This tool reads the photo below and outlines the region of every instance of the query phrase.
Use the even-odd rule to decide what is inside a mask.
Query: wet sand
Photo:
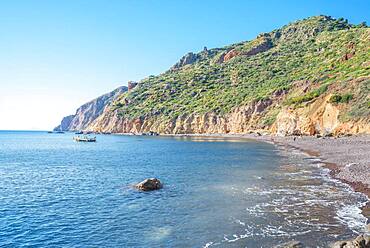
[[[350,185],[354,190],[366,194],[370,200],[370,135],[359,135],[361,136],[339,137],[341,138],[331,137],[320,138],[312,137],[287,137],[265,136],[258,136],[252,137],[258,140],[268,141],[274,143],[297,148],[311,155],[321,158],[327,168],[331,170],[330,175]],[[370,202],[363,208],[363,213],[366,217],[370,218]]]
[[[252,137],[258,140],[273,142],[277,144],[294,147],[299,149],[313,156],[319,157],[326,163],[326,167],[331,170],[331,175],[353,186],[355,190],[361,191],[370,197],[370,135],[362,135],[363,136],[340,137],[342,138],[329,137],[325,138],[305,137],[287,137],[265,136],[258,136]]]
[[[284,137],[269,135],[247,134],[188,134],[173,136],[199,136],[218,137],[241,138],[247,138],[271,143],[288,147],[293,147],[302,151],[312,156],[319,157],[324,162],[326,167],[331,170],[330,175],[348,184],[356,191],[364,193],[370,198],[370,135],[363,135],[344,137],[322,137],[318,138],[311,136],[290,136]],[[370,201],[363,209],[363,214],[370,219]]]

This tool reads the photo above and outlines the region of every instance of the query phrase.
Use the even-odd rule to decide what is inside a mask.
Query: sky
[[[84,103],[127,83],[130,79],[138,81],[148,76],[161,73],[177,62],[181,56],[190,51],[196,52],[202,50],[204,46],[212,48],[252,39],[262,32],[267,32],[293,21],[315,15],[326,14],[337,18],[343,17],[355,24],[365,21],[370,24],[370,1],[317,0],[283,0],[267,1],[253,0],[101,0],[0,0],[0,130],[49,130],[58,125],[63,117],[74,113],[77,108]]]

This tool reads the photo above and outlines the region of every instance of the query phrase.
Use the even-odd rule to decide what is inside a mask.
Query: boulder
[[[128,91],[130,91],[135,88],[138,84],[138,83],[133,81],[129,81],[128,84]]]
[[[163,186],[159,179],[155,178],[149,178],[135,185],[135,189],[136,188],[143,191],[149,191],[161,189]]]
[[[330,247],[333,248],[370,248],[370,236],[366,235],[359,235],[359,236],[352,240],[342,241],[338,241],[331,245]]]

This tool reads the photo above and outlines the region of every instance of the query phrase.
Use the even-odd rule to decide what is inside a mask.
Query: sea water
[[[333,240],[349,238],[362,231],[367,221],[359,209],[367,200],[364,195],[354,192],[346,185],[330,178],[319,160],[303,154],[299,151],[245,139],[198,137],[189,138],[106,135],[97,135],[97,143],[80,143],[72,141],[73,133],[51,134],[43,132],[0,131],[0,247],[268,247],[295,239],[313,247],[322,247]],[[164,184],[164,189],[143,193],[133,189],[132,185],[149,177],[158,177]]]

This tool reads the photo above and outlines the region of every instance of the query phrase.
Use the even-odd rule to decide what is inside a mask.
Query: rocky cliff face
[[[193,53],[194,52],[190,52],[182,57],[179,62],[178,62],[170,69],[173,70],[180,69],[182,67],[186,65],[192,64],[197,61],[198,58],[199,60],[199,56],[198,55]]]
[[[363,133],[370,133],[370,118],[357,119],[356,121],[341,121],[340,119],[341,107],[330,102],[330,97],[333,95],[327,95],[304,107],[298,109],[286,108],[280,111],[272,128],[271,129],[272,132],[282,136],[291,135],[313,135],[317,134],[326,135],[354,134]]]
[[[87,130],[101,132],[124,133],[139,133],[151,131],[169,134],[198,133],[246,133],[252,131],[272,132],[281,135],[349,134],[370,133],[370,52],[370,28],[350,24],[346,21],[325,16],[319,16],[292,23],[272,32],[259,35],[256,39],[231,45],[224,48],[206,49],[198,53],[190,53],[181,58],[179,62],[168,71],[157,76],[152,76],[137,82],[129,83],[130,90],[122,89],[103,96],[79,108],[74,116],[66,117],[58,128],[64,130]]]
[[[266,51],[273,47],[273,44],[270,38],[270,37],[261,36],[256,40],[257,44],[248,49],[243,51],[243,50],[235,48],[223,54],[220,58],[219,63],[223,63],[228,61],[233,58],[239,56],[252,56]]]
[[[70,124],[73,120],[75,116],[76,115],[71,115],[64,117],[62,120],[60,125],[55,128],[54,127],[54,131],[65,131],[69,130]]]
[[[297,109],[286,107],[280,108],[273,125],[263,124],[266,114],[270,110],[276,110],[278,103],[271,100],[254,102],[249,105],[237,107],[230,113],[223,116],[214,113],[181,115],[176,118],[164,121],[154,116],[145,118],[129,119],[120,116],[114,112],[105,112],[87,128],[92,131],[122,133],[139,133],[153,131],[166,134],[201,134],[224,133],[247,133],[253,131],[264,131],[282,136],[291,135],[313,135],[317,134],[324,135],[336,135],[349,134],[370,133],[370,118],[365,118],[354,121],[346,121],[342,122],[339,118],[340,111],[339,107],[329,102],[330,94],[301,108]]]
[[[78,108],[75,114],[63,118],[62,123],[53,130],[57,131],[68,131],[85,130],[96,118],[102,114],[105,108],[122,94],[127,91],[127,87],[123,86],[118,88],[113,91],[103,95],[85,104]]]

